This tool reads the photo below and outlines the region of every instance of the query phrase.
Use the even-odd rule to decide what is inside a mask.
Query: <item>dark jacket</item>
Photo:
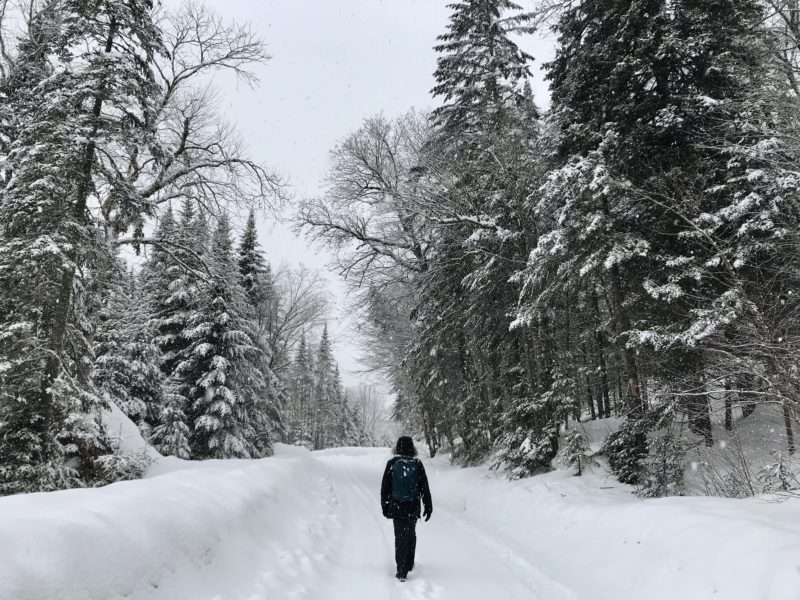
[[[392,496],[392,477],[391,470],[394,463],[402,457],[396,456],[388,461],[382,480],[381,489],[381,505],[383,514],[386,518],[395,519],[419,519],[421,514],[420,505],[420,498],[410,502],[402,502],[394,500]],[[413,459],[418,463],[420,478],[418,489],[425,508],[425,514],[432,514],[432,498],[426,473],[422,462],[415,458]]]

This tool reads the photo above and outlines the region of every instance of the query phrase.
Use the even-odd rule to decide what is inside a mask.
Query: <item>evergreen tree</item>
[[[271,368],[272,361],[268,329],[274,300],[270,270],[258,242],[256,225],[254,213],[251,211],[238,248],[238,262],[241,286],[244,292],[246,316],[250,335],[258,349],[257,360],[252,366],[255,371],[249,371],[256,377],[249,377],[244,386],[248,426],[252,432],[249,436],[259,456],[270,454],[272,441],[283,437],[285,433],[281,417],[283,393],[279,380]]]
[[[581,476],[586,466],[594,463],[590,446],[581,431],[574,430],[567,435],[566,442],[564,446],[563,460],[568,465],[576,468],[576,475]]]
[[[269,268],[259,245],[254,211],[250,211],[245,230],[241,239],[238,252],[238,263],[242,287],[246,294],[249,305],[255,310],[270,299],[271,293],[271,280],[269,276]]]
[[[186,460],[191,458],[190,438],[191,433],[186,412],[186,397],[176,392],[176,387],[169,382],[165,387],[163,404],[159,413],[157,425],[154,427],[151,440],[156,449],[164,455],[171,456]]]
[[[213,237],[209,258],[209,280],[204,291],[204,300],[200,307],[190,316],[185,334],[191,343],[184,358],[177,366],[175,373],[187,384],[190,403],[189,415],[192,426],[192,455],[197,458],[214,458],[251,457],[253,449],[247,437],[245,402],[242,386],[245,376],[259,377],[251,371],[250,359],[259,352],[248,333],[246,320],[243,315],[244,305],[243,291],[239,283],[228,220],[223,215],[219,221]]]
[[[302,335],[292,367],[289,405],[288,409],[289,419],[289,442],[313,446],[314,398],[314,371],[312,357],[308,349],[306,336]]]
[[[626,481],[637,482],[646,449],[647,417],[641,377],[641,353],[656,353],[657,376],[669,378],[693,429],[712,444],[708,397],[703,393],[706,363],[700,339],[713,337],[732,317],[723,276],[693,220],[726,206],[725,196],[748,187],[735,164],[709,142],[721,123],[736,124],[735,106],[757,82],[758,53],[754,44],[760,12],[755,2],[735,0],[718,3],[677,2],[669,5],[658,0],[641,3],[584,2],[566,11],[558,24],[559,48],[550,69],[555,117],[559,123],[558,155],[565,165],[552,172],[536,209],[539,214],[552,216],[530,259],[522,312],[529,317],[546,309],[552,300],[570,295],[596,296],[599,288],[606,302],[617,353],[623,357],[629,423],[606,446],[612,450],[612,466]]]
[[[53,72],[53,66],[48,59],[58,41],[59,30],[57,9],[59,0],[50,0],[41,5],[39,9],[32,15],[25,35],[19,39],[16,55],[8,66],[9,70],[6,76],[0,79],[0,123],[0,155],[7,156],[13,143],[19,136],[23,117],[36,108],[36,87]],[[0,169],[0,182],[5,184],[13,172],[13,168],[10,163],[5,163]]]
[[[339,399],[337,395],[336,366],[333,358],[332,349],[327,326],[325,324],[317,351],[314,367],[314,382],[313,395],[314,417],[314,430],[313,441],[315,449],[320,449],[334,445],[344,437],[339,429],[341,414],[339,414]]]
[[[522,85],[530,75],[528,64],[532,57],[520,49],[511,37],[515,34],[532,33],[533,29],[529,24],[533,18],[532,14],[519,12],[522,8],[510,0],[463,0],[449,5],[452,11],[447,33],[439,35],[440,44],[434,47],[439,56],[435,73],[436,86],[432,90],[434,97],[442,97],[445,103],[433,112],[432,119],[440,135],[444,135],[448,145],[470,148],[469,153],[475,151],[476,137],[485,137],[486,131],[501,127],[509,107],[517,106],[524,99]]]
[[[117,405],[140,429],[145,439],[149,439],[152,426],[157,424],[163,399],[163,378],[159,367],[160,351],[154,340],[155,334],[150,317],[149,301],[140,284],[140,277],[132,272],[125,272],[120,268],[100,314],[98,330],[94,339],[95,362],[92,376],[95,384],[104,395],[104,399]]]
[[[432,253],[428,268],[421,276],[416,338],[409,357],[409,368],[423,383],[425,406],[439,404],[449,408],[438,426],[463,440],[456,454],[464,462],[476,461],[490,452],[502,424],[500,417],[502,406],[512,401],[509,393],[520,369],[522,334],[508,331],[519,291],[512,279],[514,267],[528,255],[531,234],[524,202],[540,171],[531,161],[538,141],[538,115],[528,81],[531,56],[519,49],[512,36],[531,32],[531,16],[509,1],[477,0],[451,4],[453,11],[447,33],[441,36],[433,96],[443,98],[444,104],[432,113],[433,139],[429,145],[435,172],[447,174],[447,193],[436,199],[446,216],[437,226],[436,252]],[[523,397],[535,392],[518,390]]]
[[[144,278],[152,308],[152,326],[156,333],[155,341],[160,351],[160,368],[164,382],[164,405],[158,418],[158,424],[153,431],[153,442],[162,454],[190,458],[188,442],[190,427],[188,419],[190,383],[177,372],[178,365],[187,358],[192,343],[187,333],[190,319],[202,302],[200,287],[201,281],[202,242],[198,235],[194,205],[187,199],[183,204],[179,223],[175,221],[171,207],[166,208],[156,232],[152,256],[145,266]]]
[[[0,453],[14,458],[6,463],[0,476],[4,492],[46,489],[63,485],[68,479],[58,472],[65,458],[76,459],[83,481],[92,481],[95,459],[107,449],[96,421],[103,402],[91,393],[90,378],[92,321],[85,309],[93,300],[86,296],[90,278],[104,258],[100,231],[89,208],[91,195],[106,173],[97,167],[98,151],[146,143],[152,133],[149,118],[156,92],[151,66],[160,45],[159,34],[151,19],[151,0],[134,0],[123,3],[87,3],[80,0],[66,0],[55,5],[46,2],[35,22],[29,48],[46,29],[44,48],[22,59],[27,70],[21,75],[34,88],[23,94],[15,120],[16,137],[9,145],[8,162],[13,173],[4,190],[0,210],[0,287],[7,291],[0,321],[0,359],[4,367]],[[145,208],[130,210],[128,219],[136,219]],[[51,66],[42,64],[45,55]]]

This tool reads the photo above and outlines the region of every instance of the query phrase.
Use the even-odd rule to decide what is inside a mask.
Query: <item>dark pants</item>
[[[416,543],[416,534],[415,530],[417,518],[411,519],[394,519],[395,545],[395,557],[398,575],[405,577],[414,566]]]

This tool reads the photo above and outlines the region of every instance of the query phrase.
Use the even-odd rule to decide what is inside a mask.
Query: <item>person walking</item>
[[[416,544],[416,522],[421,517],[420,498],[424,507],[425,522],[429,520],[432,514],[432,498],[426,473],[422,462],[416,458],[417,452],[412,439],[402,435],[397,441],[394,451],[395,456],[388,461],[383,475],[381,487],[381,506],[384,517],[393,520],[395,537],[395,558],[397,569],[396,578],[401,581],[405,581],[409,572],[414,568]]]

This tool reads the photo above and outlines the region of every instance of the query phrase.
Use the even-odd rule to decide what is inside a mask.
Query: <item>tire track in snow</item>
[[[260,588],[258,592],[248,595],[246,600],[263,600],[276,597],[277,594],[284,595],[289,600],[317,599],[309,585],[309,581],[313,581],[320,570],[320,565],[326,561],[335,542],[341,536],[341,525],[337,509],[339,501],[329,473],[325,471],[326,467],[313,458],[310,463],[318,467],[305,476],[314,482],[309,495],[313,500],[313,509],[294,516],[293,533],[290,540],[284,539],[272,540],[266,543],[272,551],[267,554],[278,559],[259,574]]]
[[[356,479],[352,468],[354,461],[360,468],[363,463],[348,456],[332,455],[319,457],[325,465],[340,499],[339,505],[342,516],[342,535],[335,553],[331,555],[327,573],[321,574],[327,579],[314,586],[316,593],[315,598],[330,600],[360,598],[381,598],[401,600],[390,574],[390,560],[385,553],[390,541],[384,525],[376,515],[380,503],[368,494],[366,484]],[[363,475],[370,477],[371,469],[362,467]],[[383,540],[381,544],[376,544],[375,539]]]
[[[359,456],[330,453],[319,458],[325,463],[340,500],[343,516],[342,547],[336,559],[340,568],[315,597],[321,600],[335,600],[347,598],[385,598],[395,600],[467,600],[500,597],[510,600],[576,600],[576,596],[562,585],[554,581],[500,539],[486,534],[449,508],[454,505],[453,499],[447,496],[447,489],[434,489],[434,496],[439,498],[438,509],[430,523],[420,522],[417,567],[406,583],[393,581],[393,534],[379,513],[379,487],[383,464],[372,455]],[[382,539],[381,550],[377,549],[376,538]]]
[[[507,561],[503,563],[513,577],[528,587],[543,600],[578,600],[577,596],[571,590],[555,580],[549,577],[523,556],[514,550],[507,544],[495,536],[485,533],[466,519],[458,516],[449,509],[444,512],[455,528],[459,529],[471,537],[480,541],[483,546],[490,549],[499,557]]]

